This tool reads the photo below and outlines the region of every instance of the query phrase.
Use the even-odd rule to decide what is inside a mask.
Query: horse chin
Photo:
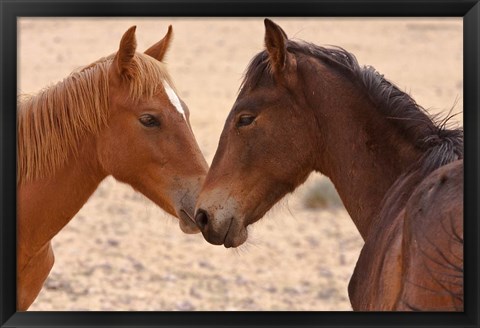
[[[179,226],[182,231],[183,232],[187,234],[196,234],[200,232],[200,230],[197,226],[186,214],[182,213],[178,216],[179,220]]]
[[[202,231],[203,236],[207,242],[213,245],[222,245],[226,248],[233,248],[237,247],[241,245],[246,241],[248,237],[248,233],[246,228],[242,227],[238,229],[232,228],[234,227],[230,227],[225,233],[210,231]]]
[[[230,230],[227,234],[223,243],[224,247],[227,248],[234,248],[238,247],[244,243],[245,243],[248,238],[248,232],[246,228],[242,227],[239,231],[235,232]]]

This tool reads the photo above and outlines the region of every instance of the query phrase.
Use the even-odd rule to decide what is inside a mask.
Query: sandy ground
[[[314,173],[305,184],[252,228],[253,232],[247,245],[234,250],[208,244],[200,235],[186,235],[181,232],[175,219],[165,214],[149,201],[128,186],[107,178],[77,215],[53,240],[56,262],[44,288],[29,310],[351,310],[347,292],[347,285],[363,242],[345,210],[328,211],[308,210],[301,201],[311,185],[323,177]],[[234,19],[154,18],[104,19],[59,19],[21,18],[19,22],[19,93],[33,93],[50,84],[59,81],[73,70],[117,50],[120,37],[129,26],[137,25],[138,50],[142,51],[164,36],[168,24],[173,24],[175,37],[168,59],[169,70],[183,99],[191,109],[191,122],[200,146],[208,162],[212,160],[224,121],[235,99],[244,69],[253,55],[262,49],[264,30],[262,18]],[[413,96],[421,104],[435,114],[449,109],[456,103],[455,112],[462,112],[462,19],[370,19],[280,18],[274,20],[282,26],[289,36],[325,45],[329,44],[341,46],[355,54],[361,64],[371,65]],[[456,119],[461,124],[463,118],[460,114]]]

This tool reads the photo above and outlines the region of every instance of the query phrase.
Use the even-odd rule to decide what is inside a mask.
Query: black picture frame
[[[476,0],[320,0],[262,0],[258,1],[220,0],[130,0],[106,1],[52,0],[24,1],[0,0],[1,25],[0,54],[1,80],[0,97],[1,101],[0,114],[0,208],[1,212],[0,227],[0,327],[7,327],[217,327],[253,327],[257,326],[294,327],[372,327],[376,326],[447,327],[479,327],[479,271],[478,270],[480,242],[478,194],[479,188],[479,158],[480,122],[479,118],[480,102],[480,3]],[[365,312],[361,313],[345,312],[59,312],[15,312],[16,224],[16,120],[17,17],[88,16],[92,17],[109,16],[205,16],[214,17],[247,16],[272,17],[288,16],[407,17],[463,17],[464,27],[464,96],[465,166],[465,227],[464,231],[465,247],[465,311],[460,313],[405,313]]]

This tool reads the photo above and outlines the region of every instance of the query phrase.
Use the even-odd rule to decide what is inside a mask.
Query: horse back
[[[402,289],[396,304],[396,310],[447,311],[463,311],[463,159],[441,167],[433,172],[415,189],[406,206],[403,230],[402,259]]]
[[[437,169],[419,182],[414,178],[399,181],[392,189],[383,206],[378,222],[365,242],[349,284],[349,294],[353,309],[359,311],[419,310],[426,311],[462,310],[463,306],[463,161],[456,161]]]

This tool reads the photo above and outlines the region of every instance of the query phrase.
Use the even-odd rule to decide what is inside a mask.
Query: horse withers
[[[101,59],[66,77],[63,81],[45,89],[34,96],[22,96],[18,102],[17,189],[18,212],[17,224],[17,310],[26,310],[36,298],[54,262],[51,240],[83,206],[102,180],[109,175],[139,191],[167,212],[179,219],[180,228],[187,233],[197,233],[198,229],[191,219],[198,194],[207,172],[208,166],[197,144],[190,125],[188,107],[179,97],[163,61],[172,39],[172,29],[170,25],[164,38],[143,53],[136,52],[135,26],[128,29],[122,37],[118,51],[114,54]]]
[[[236,247],[247,241],[249,225],[259,220],[277,202],[305,181],[312,171],[320,172],[329,177],[334,184],[348,212],[365,242],[349,285],[349,295],[353,310],[396,310],[463,311],[463,130],[446,128],[447,119],[437,123],[407,94],[401,91],[370,66],[361,67],[351,53],[336,47],[326,48],[305,42],[289,40],[286,34],[278,25],[266,19],[265,50],[255,56],[248,67],[238,96],[228,116],[210,169],[197,202],[195,219],[206,240],[212,244]]]

